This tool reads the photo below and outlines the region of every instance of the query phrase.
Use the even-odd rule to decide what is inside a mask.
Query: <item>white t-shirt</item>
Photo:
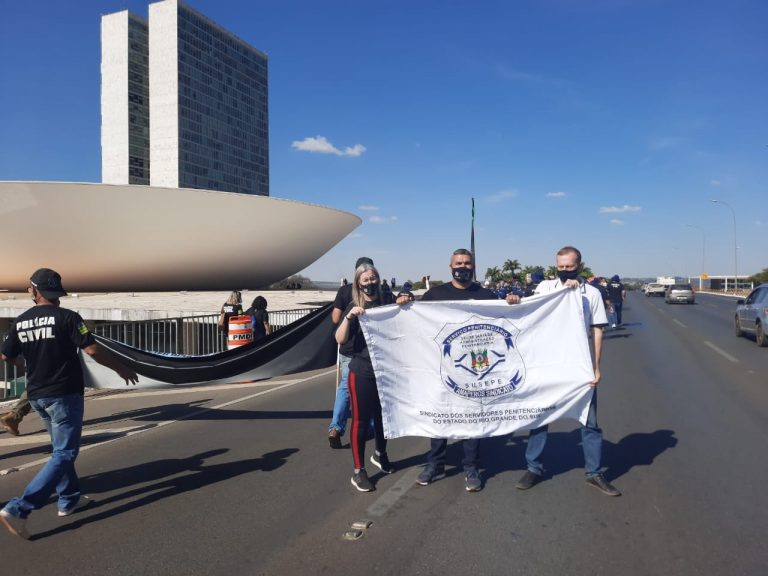
[[[579,289],[582,294],[582,299],[587,336],[591,336],[591,332],[590,328],[607,326],[608,322],[602,297],[599,290],[588,284],[581,282]],[[545,280],[539,283],[533,294],[544,294],[564,288],[564,284],[558,279],[553,280]]]

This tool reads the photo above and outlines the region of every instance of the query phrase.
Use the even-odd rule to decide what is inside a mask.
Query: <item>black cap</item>
[[[32,284],[45,299],[53,299],[68,295],[62,285],[61,276],[53,270],[46,268],[41,268],[34,272],[30,279]]]
[[[374,265],[374,264],[373,260],[367,257],[362,257],[358,258],[355,265],[355,269],[356,269],[363,264],[368,264],[372,266]]]

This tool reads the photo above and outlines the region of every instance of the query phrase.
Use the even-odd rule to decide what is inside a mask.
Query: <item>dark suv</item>
[[[695,300],[694,292],[690,284],[674,284],[667,287],[665,294],[665,302],[668,304],[679,302],[693,304]]]

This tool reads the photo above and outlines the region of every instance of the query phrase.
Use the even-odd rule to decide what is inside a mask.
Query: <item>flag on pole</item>
[[[475,215],[474,198],[472,198],[472,206],[471,229],[471,245],[470,249],[472,253],[473,259],[473,280],[476,281],[477,279],[476,263],[477,261],[475,251],[474,221]]]

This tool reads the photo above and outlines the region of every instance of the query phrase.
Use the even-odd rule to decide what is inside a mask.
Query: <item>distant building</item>
[[[102,16],[102,178],[105,183],[126,184],[148,183],[153,186],[196,188],[254,194],[269,195],[268,76],[268,57],[178,0],[165,0],[150,5],[148,22],[124,12]],[[144,130],[144,118],[148,116],[148,140]]]

